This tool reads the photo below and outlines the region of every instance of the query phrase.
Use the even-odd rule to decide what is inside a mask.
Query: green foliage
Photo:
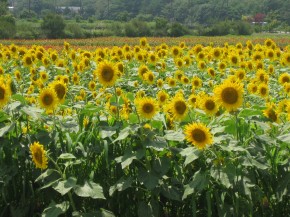
[[[251,25],[248,23],[244,21],[224,21],[215,24],[203,30],[202,29],[200,33],[201,35],[212,36],[220,36],[232,34],[233,35],[250,35],[253,33],[253,29]]]
[[[13,16],[9,15],[4,15],[6,16],[0,16],[0,38],[4,39],[13,38],[16,33],[16,25],[15,18]]]
[[[68,38],[83,38],[84,36],[84,32],[80,25],[77,23],[73,24],[75,23],[69,23],[71,24],[67,24],[65,28],[65,36]]]
[[[150,36],[151,34],[151,30],[148,26],[146,22],[136,19],[134,19],[132,20],[126,24],[125,25],[125,36],[131,37],[135,37]]]
[[[48,14],[43,18],[43,22],[41,26],[45,33],[48,38],[60,38],[64,36],[64,32],[65,24],[64,20],[61,15],[54,14],[50,13],[52,14]]]
[[[186,27],[179,23],[175,22],[171,24],[170,25],[168,29],[168,35],[172,37],[177,37],[182,36],[188,34],[189,34],[189,30]]]

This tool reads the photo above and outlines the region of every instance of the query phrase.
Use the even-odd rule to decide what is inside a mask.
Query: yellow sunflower
[[[208,128],[202,123],[190,123],[192,124],[187,124],[185,127],[184,132],[186,140],[196,147],[201,150],[205,148],[207,144],[208,145],[211,145],[213,142],[212,135],[210,132],[209,128]]]
[[[53,88],[48,87],[43,89],[42,90],[39,95],[38,99],[41,107],[45,108],[47,110],[54,110],[56,107],[58,103],[58,98],[57,94]]]
[[[4,83],[1,80],[0,83],[0,108],[4,107],[8,102],[10,98],[11,94],[10,88]]]
[[[137,113],[141,116],[140,117],[148,119],[152,119],[158,111],[159,109],[158,104],[156,100],[150,97],[142,97],[144,98],[140,98],[134,102],[136,102],[137,109]]]
[[[34,142],[34,143],[30,145],[30,150],[32,157],[32,159],[35,164],[36,168],[45,169],[47,168],[48,161],[47,157],[46,152],[43,147],[39,142]]]
[[[286,71],[285,73],[283,73],[280,75],[278,80],[281,85],[283,85],[287,83],[290,83],[290,73],[289,75]]]
[[[161,90],[157,93],[157,97],[159,105],[164,105],[168,99],[169,97],[168,93],[163,90]]]
[[[268,85],[264,83],[260,83],[258,86],[258,91],[257,91],[260,96],[264,98],[265,98],[267,97],[269,93],[269,89]]]
[[[65,83],[61,80],[57,81],[55,81],[52,83],[51,84],[52,87],[56,93],[59,103],[63,103],[64,102],[67,91],[67,87]]]
[[[242,105],[243,101],[243,91],[244,91],[243,87],[241,83],[226,81],[225,82],[218,86],[214,89],[214,94],[218,104],[225,108],[228,111],[234,111],[236,110]]]
[[[109,86],[113,86],[115,83],[117,78],[117,74],[118,68],[117,70],[113,63],[105,61],[100,63],[97,69],[97,73],[99,81],[102,85],[106,87]]]
[[[188,112],[188,106],[184,98],[180,95],[176,95],[170,102],[167,106],[167,110],[171,115],[173,119],[179,121],[183,120],[186,116]]]
[[[214,97],[212,96],[207,95],[202,98],[201,99],[199,103],[199,108],[200,108],[204,111],[205,111],[206,114],[212,116],[210,115],[215,115],[217,112],[219,108],[218,104],[215,101]]]
[[[264,110],[263,111],[264,116],[268,118],[269,119],[274,122],[279,123],[279,115],[276,110],[275,105],[274,105],[270,103],[268,103],[267,106],[268,107]]]

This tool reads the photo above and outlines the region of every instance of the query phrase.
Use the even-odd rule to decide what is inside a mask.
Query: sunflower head
[[[8,102],[10,98],[11,95],[11,91],[8,85],[1,81],[0,82],[0,108],[4,107]]]
[[[188,105],[185,100],[181,95],[175,95],[175,97],[170,101],[166,107],[167,107],[167,111],[169,112],[173,119],[179,121],[183,120],[186,116],[188,112]]]
[[[211,145],[213,142],[212,135],[210,132],[209,128],[208,128],[202,123],[193,123],[186,125],[184,131],[186,140],[199,149],[205,149],[206,145]]]
[[[99,81],[102,85],[106,87],[114,85],[118,76],[117,77],[117,72],[118,70],[114,64],[110,62],[106,61],[102,61],[104,62],[99,63],[99,65],[97,69],[97,74]]]
[[[147,119],[152,119],[158,111],[159,109],[158,104],[156,100],[150,97],[142,97],[144,98],[140,98],[136,101],[137,111],[137,112],[140,116],[141,117]]]
[[[32,157],[32,159],[36,167],[36,168],[45,169],[47,168],[48,159],[47,158],[46,152],[43,147],[39,142],[34,142],[34,143],[30,145],[30,150]]]
[[[54,110],[56,108],[59,101],[58,98],[56,91],[52,88],[51,87],[47,87],[41,90],[43,91],[40,92],[38,100],[41,107],[46,109],[47,110]]]
[[[244,91],[243,87],[241,83],[233,82],[226,80],[225,82],[218,86],[214,89],[214,94],[218,104],[225,108],[228,111],[234,111],[236,110],[242,105],[243,101],[243,91]]]

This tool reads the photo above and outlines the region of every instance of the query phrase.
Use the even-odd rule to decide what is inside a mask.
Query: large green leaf
[[[128,166],[132,163],[134,159],[140,159],[144,157],[145,155],[145,151],[143,149],[137,150],[139,151],[134,152],[129,149],[125,152],[124,156],[122,156],[115,158],[116,162],[121,163],[122,169],[126,168]]]
[[[134,178],[130,177],[126,179],[123,176],[121,179],[117,181],[118,182],[114,184],[114,185],[110,187],[109,191],[109,195],[111,196],[113,195],[115,191],[123,191],[130,187],[131,187],[133,180],[133,179]]]
[[[75,177],[71,177],[66,180],[60,181],[54,184],[53,187],[56,191],[57,191],[62,195],[64,195],[69,192],[72,188],[76,186],[77,179]]]
[[[76,185],[74,188],[74,193],[81,197],[90,197],[94,199],[107,199],[104,196],[103,192],[103,188],[98,184],[91,181],[85,181],[84,185],[82,186]]]
[[[167,147],[167,142],[164,138],[159,136],[155,136],[154,138],[147,137],[144,142],[145,146],[149,148],[156,149],[154,150],[160,151],[165,150],[163,149]]]
[[[277,137],[277,139],[283,142],[290,143],[290,133],[282,135],[281,135]]]
[[[150,190],[154,189],[158,184],[159,178],[154,172],[145,170],[144,168],[140,168],[139,170],[138,179],[141,184],[144,184],[145,187]]]
[[[13,123],[11,123],[8,125],[0,129],[0,137],[2,137],[6,134],[14,129],[15,125],[14,121]]]
[[[181,156],[185,156],[186,157],[185,159],[184,166],[186,166],[195,160],[198,159],[201,153],[201,151],[193,147],[189,147],[184,149],[180,152]]]
[[[58,158],[58,159],[67,160],[75,159],[76,158],[73,154],[69,153],[65,153],[61,154]]]
[[[188,184],[184,186],[185,188],[182,198],[182,200],[186,199],[188,196],[196,192],[202,191],[208,184],[209,180],[208,175],[206,172],[201,172],[201,170],[200,170],[196,172],[192,178],[192,181]]]
[[[41,216],[44,217],[56,217],[64,213],[68,210],[69,206],[69,202],[67,201],[65,201],[60,204],[56,204],[55,202],[51,202],[48,207],[44,210]]]
[[[182,131],[182,130],[177,131],[171,130],[166,130],[165,133],[164,138],[167,140],[172,141],[176,141],[180,142],[184,141],[185,136],[184,135]]]

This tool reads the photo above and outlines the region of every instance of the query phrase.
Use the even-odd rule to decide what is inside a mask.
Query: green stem
[[[58,165],[52,158],[48,156],[49,160],[53,163],[58,171],[61,175],[63,180],[66,180],[66,174],[62,172],[62,171]],[[73,211],[76,211],[76,207],[74,202],[72,196],[71,192],[68,192],[68,196],[70,201],[70,203],[72,207]]]

